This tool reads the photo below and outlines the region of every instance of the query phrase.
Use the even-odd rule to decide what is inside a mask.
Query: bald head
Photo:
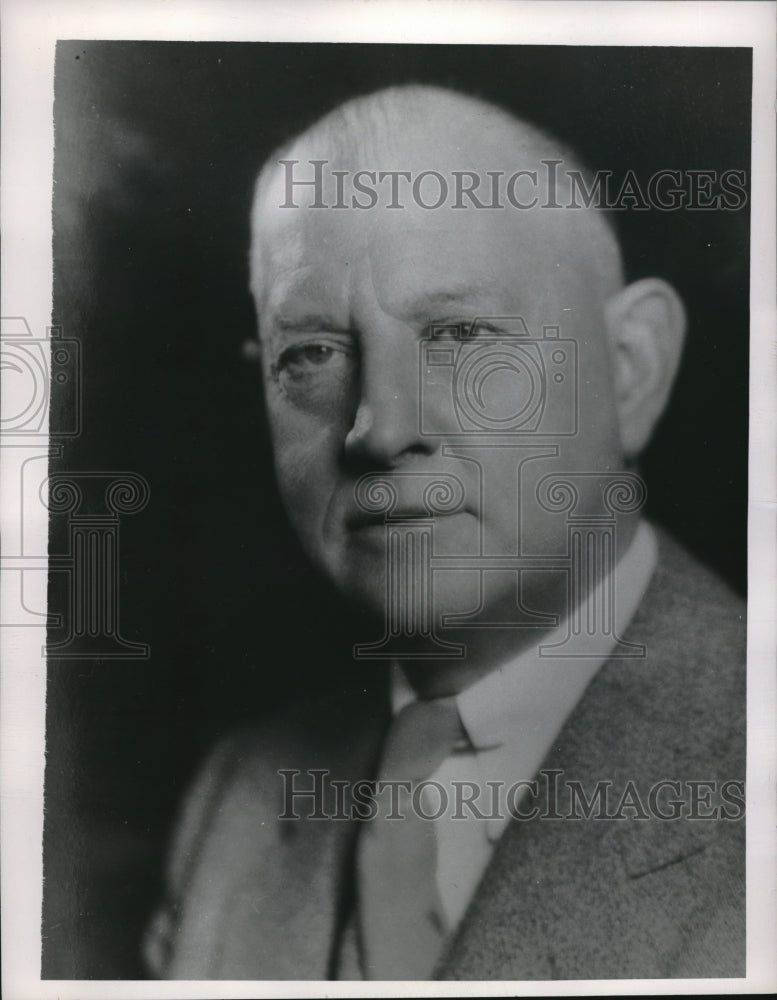
[[[566,253],[583,256],[605,299],[623,284],[621,257],[614,231],[605,215],[593,208],[548,208],[548,201],[567,203],[571,171],[587,178],[587,171],[572,152],[553,137],[496,106],[476,98],[439,87],[412,85],[389,88],[344,102],[278,150],[267,161],[257,180],[252,221],[251,281],[255,295],[261,287],[263,267],[257,237],[267,227],[273,228],[271,218],[288,197],[291,163],[304,175],[312,178],[310,163],[325,160],[329,179],[338,171],[349,180],[338,180],[341,199],[343,187],[358,173],[381,178],[380,197],[373,203],[357,202],[357,207],[375,210],[399,208],[399,184],[427,172],[455,178],[465,189],[451,205],[440,206],[442,210],[483,208],[491,213],[516,216],[516,222],[528,213],[543,215],[548,239],[560,239]],[[508,195],[514,201],[492,209],[497,174],[504,180],[517,174]],[[434,182],[413,189],[418,199],[432,197],[421,210],[434,206]],[[311,205],[316,195],[312,187],[304,191],[304,181],[294,193],[305,206]],[[547,167],[558,162],[562,170]]]

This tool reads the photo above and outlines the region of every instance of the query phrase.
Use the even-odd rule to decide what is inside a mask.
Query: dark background
[[[750,170],[750,50],[228,43],[60,42],[55,83],[54,319],[82,348],[83,432],[65,445],[59,470],[134,471],[149,481],[149,507],[121,520],[120,611],[122,636],[151,645],[147,661],[49,660],[43,976],[57,978],[139,978],[138,937],[157,895],[166,838],[177,802],[207,746],[231,725],[276,709],[280,699],[307,697],[348,680],[353,623],[300,557],[274,496],[257,372],[241,351],[255,324],[247,283],[248,214],[254,174],[271,149],[343,99],[393,83],[423,81],[453,86],[498,102],[567,140],[594,169],[635,170],[643,183],[657,169]],[[655,274],[672,282],[688,305],[689,340],[674,399],[643,462],[651,514],[743,592],[746,578],[746,529],[749,211],[623,212],[617,218],[630,279]],[[51,548],[61,552],[66,526],[53,518]],[[65,598],[52,575],[51,602],[55,609]]]

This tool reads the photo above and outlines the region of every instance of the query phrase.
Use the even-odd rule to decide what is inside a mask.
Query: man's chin
[[[390,575],[387,571],[385,552],[381,551],[372,558],[366,558],[363,553],[347,560],[338,567],[338,572],[328,574],[335,587],[349,603],[381,623],[393,622],[398,630],[425,633],[433,622],[435,630],[439,629],[442,618],[451,615],[470,615],[478,610],[481,600],[479,572],[470,570],[437,571],[426,581],[419,578],[419,574],[397,571]]]

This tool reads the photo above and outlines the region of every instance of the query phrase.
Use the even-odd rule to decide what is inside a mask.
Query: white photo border
[[[56,39],[213,40],[233,41],[446,43],[538,45],[744,46],[753,52],[750,425],[749,469],[747,978],[739,980],[639,980],[496,983],[379,983],[60,981],[40,979],[45,692],[44,627],[4,628],[1,634],[0,768],[2,817],[3,994],[10,1000],[61,998],[180,998],[286,996],[632,995],[770,992],[777,988],[776,838],[777,688],[775,673],[777,586],[777,345],[775,313],[775,4],[771,2],[525,2],[521,0],[390,0],[377,4],[353,0],[277,2],[236,0],[2,0],[2,316],[25,317],[36,335],[51,324],[52,262],[53,81]],[[4,489],[0,503],[4,539],[8,542],[21,513],[19,496]],[[0,451],[0,471],[7,483],[21,454],[12,446]],[[27,527],[46,552],[47,522],[41,516]],[[44,571],[31,597],[35,606],[46,606]]]

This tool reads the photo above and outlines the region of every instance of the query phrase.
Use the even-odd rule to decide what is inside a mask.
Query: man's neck
[[[409,658],[401,661],[405,674],[419,696],[424,699],[443,697],[457,694],[501,665],[518,657],[524,652],[541,644],[559,625],[542,626],[446,628],[444,635],[446,641],[463,645],[466,652],[461,659],[417,660]],[[548,582],[542,594],[537,596],[535,609],[554,616],[555,622],[562,623],[572,610],[568,605],[568,584],[560,573],[547,573]],[[616,557],[619,564],[632,543],[640,521],[635,517],[628,517],[618,521],[617,548]],[[604,579],[604,573],[587,581],[580,597],[581,604]],[[494,609],[497,621],[501,609]]]

